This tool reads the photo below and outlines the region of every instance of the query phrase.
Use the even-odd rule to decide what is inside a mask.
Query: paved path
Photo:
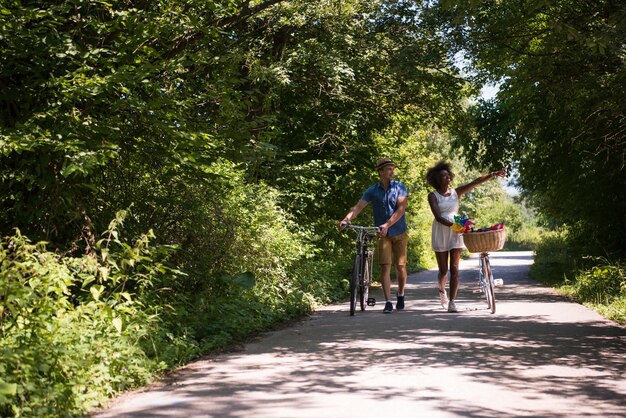
[[[180,370],[174,381],[154,387],[149,391],[127,394],[93,417],[182,417],[266,418],[470,417],[530,416],[535,417],[626,417],[626,329],[604,319],[597,314],[556,294],[551,290],[528,279],[527,272],[532,260],[530,252],[499,252],[491,255],[496,277],[504,278],[504,286],[497,288],[497,312],[492,316],[472,289],[477,267],[477,259],[463,261],[457,314],[447,314],[437,302],[436,271],[428,271],[409,276],[406,311],[383,315],[381,304],[349,318],[347,304],[326,307],[294,326],[268,334],[249,344],[242,351],[195,362]],[[374,288],[374,295],[380,300],[381,291]]]

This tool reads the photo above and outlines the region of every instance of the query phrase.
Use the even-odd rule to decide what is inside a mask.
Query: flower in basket
[[[454,231],[458,233],[462,233],[469,232],[471,225],[474,225],[473,218],[470,218],[465,212],[461,216],[457,215],[454,216],[454,224],[450,228]]]

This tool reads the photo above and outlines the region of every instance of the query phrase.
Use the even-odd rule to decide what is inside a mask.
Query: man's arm
[[[368,202],[362,199],[360,199],[356,204],[348,213],[344,218],[343,220],[338,223],[338,227],[341,229],[344,225],[348,223],[353,219],[358,216],[358,215],[368,204]]]

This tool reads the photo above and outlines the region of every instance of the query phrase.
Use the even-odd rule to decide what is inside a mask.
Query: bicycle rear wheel
[[[485,283],[485,294],[487,301],[488,306],[492,314],[494,314],[496,310],[496,305],[494,287],[493,273],[492,273],[490,264],[488,256],[485,256],[483,263],[483,272]]]
[[[354,264],[353,271],[350,283],[350,316],[353,316],[355,314],[357,299],[357,291],[359,284],[359,279],[361,268],[361,254],[356,254],[354,260]]]
[[[366,309],[369,292],[369,286],[371,282],[372,258],[370,254],[366,254],[362,264],[363,264],[363,268],[362,281],[359,287],[359,294],[361,311],[364,311]]]

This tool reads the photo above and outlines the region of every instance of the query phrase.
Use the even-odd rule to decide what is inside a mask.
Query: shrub
[[[539,243],[536,247],[534,264],[530,268],[530,273],[536,280],[550,284],[560,284],[574,277],[576,266],[575,258],[567,244],[568,242],[568,228],[563,228],[558,230],[546,232]]]
[[[591,307],[606,317],[626,324],[626,268],[621,260],[610,260],[602,257],[582,256],[585,245],[580,239],[580,234],[571,234],[568,228],[562,228],[545,234],[537,247],[535,261],[531,268],[531,275],[539,281],[553,285],[562,292]]]
[[[626,323],[626,269],[621,261],[612,262],[603,258],[594,258],[593,262],[598,263],[590,268],[581,269],[578,273],[573,281],[569,281],[559,289],[571,296],[580,302],[596,310],[606,317],[617,321],[623,324]]]
[[[148,233],[131,245],[121,241],[117,229],[122,213],[92,254],[77,258],[66,257],[47,251],[44,243],[33,244],[18,232],[0,241],[0,325],[2,346],[0,360],[0,371],[3,377],[0,388],[0,412],[2,416],[29,416],[46,417],[73,416],[98,405],[116,392],[147,383],[154,373],[163,369],[166,365],[147,357],[139,347],[138,341],[147,336],[159,319],[142,304],[142,295],[155,281],[172,272],[163,266],[161,258],[170,250],[150,246]]]
[[[523,225],[519,230],[507,230],[507,235],[504,249],[512,251],[531,250],[535,250],[541,241],[544,231],[540,228]]]
[[[607,259],[598,259],[599,264],[590,269],[581,271],[576,277],[575,283],[576,293],[579,298],[586,302],[601,304],[610,304],[612,300],[626,295],[626,269],[621,263],[611,264]]]

